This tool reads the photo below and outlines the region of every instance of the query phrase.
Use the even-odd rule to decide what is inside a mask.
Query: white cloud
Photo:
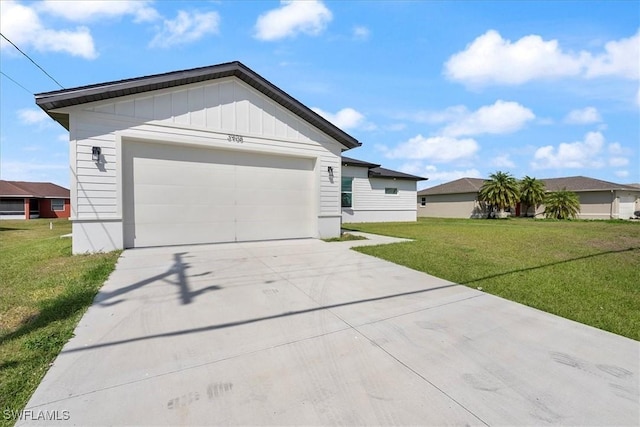
[[[56,30],[45,27],[34,9],[9,0],[0,1],[0,26],[4,35],[23,49],[31,47],[41,52],[63,52],[88,59],[93,59],[97,57],[97,53],[95,49],[93,39],[88,28],[81,26],[74,29]],[[14,48],[3,39],[0,44],[2,50]],[[72,3],[67,3],[67,7],[73,7]]]
[[[318,108],[312,108],[312,110],[338,127],[345,130],[350,129],[361,128],[367,130],[374,130],[376,125],[366,122],[365,117],[363,114],[352,108],[347,107],[340,110],[335,114],[324,111]]]
[[[620,167],[625,166],[629,164],[629,159],[625,157],[613,157],[609,159],[609,166],[616,167]]]
[[[591,58],[587,64],[586,77],[615,76],[636,80],[640,79],[640,29],[634,36],[616,41],[610,41],[604,45],[605,53]]]
[[[494,104],[483,106],[474,111],[470,111],[465,105],[452,106],[440,111],[420,111],[413,113],[399,114],[397,118],[411,120],[419,123],[438,124],[445,124],[444,128],[440,130],[438,134],[455,137],[464,135],[497,134],[505,134],[517,131],[523,127],[526,123],[535,119],[535,114],[529,109],[516,102],[497,100]]]
[[[587,168],[600,168],[604,166],[603,151],[605,147],[605,137],[599,132],[590,132],[585,135],[585,140],[568,143],[561,143],[557,148],[550,145],[538,148],[534,155],[534,160],[530,165],[535,169]]]
[[[551,78],[576,75],[581,71],[583,60],[580,55],[565,54],[556,40],[546,41],[537,35],[526,36],[515,42],[504,39],[496,30],[489,30],[469,44],[464,51],[454,54],[445,64],[445,73],[448,78],[473,85],[486,84],[500,84],[515,85],[539,78]]]
[[[449,136],[455,136],[489,134],[505,134],[514,132],[520,129],[529,121],[533,120],[535,116],[532,111],[515,102],[507,102],[499,100],[492,105],[484,106],[473,112],[463,114],[445,127],[440,133]]]
[[[595,107],[587,107],[583,109],[578,109],[570,111],[564,119],[565,123],[574,124],[586,124],[597,123],[603,121],[598,111]]]
[[[441,182],[447,182],[466,177],[473,178],[482,178],[480,171],[474,168],[463,170],[440,170],[434,165],[425,165],[419,162],[411,162],[400,166],[399,170],[403,172],[427,178],[426,187],[434,186]]]
[[[61,142],[69,142],[69,133],[62,133],[61,135],[60,133],[56,139]]]
[[[149,5],[153,2],[145,0],[129,0],[107,1],[100,0],[84,1],[75,1],[71,4],[68,0],[46,0],[37,4],[38,10],[75,22],[85,23],[106,18],[116,18],[127,15],[132,15],[135,22],[141,22],[152,21],[160,17],[159,13]]]
[[[595,107],[587,107],[583,109],[576,109],[569,112],[564,119],[564,123],[575,124],[588,124],[597,123],[602,121],[600,114]]]
[[[272,41],[295,36],[300,33],[311,35],[317,35],[321,33],[332,19],[332,12],[320,1],[313,0],[305,1],[288,1],[282,0],[279,8],[271,10],[259,16],[255,26],[255,37],[261,40],[268,41]]]
[[[628,151],[620,145],[622,144],[615,142],[617,143],[612,143],[608,145],[608,152],[613,155],[617,155],[624,154]]]
[[[509,154],[504,154],[506,155],[501,155],[496,157],[491,161],[491,165],[495,167],[504,168],[513,168],[517,165],[511,160]]]
[[[363,40],[368,40],[370,37],[370,31],[367,27],[363,26],[355,26],[353,29],[353,38],[356,40],[365,41]]]
[[[48,115],[42,110],[38,109],[21,109],[17,111],[17,116],[21,123],[29,125],[47,123],[50,119]]]
[[[449,122],[460,119],[469,113],[467,108],[462,105],[460,105],[449,107],[441,111],[420,111],[413,113],[398,114],[398,118],[414,121],[419,123],[438,124]]]
[[[469,44],[464,50],[451,56],[444,66],[444,73],[450,79],[474,86],[493,84],[517,85],[534,80],[578,76],[586,78],[605,76],[612,76],[630,79],[640,79],[640,32],[629,38],[609,42],[605,45],[603,53],[594,56],[591,52],[564,52],[557,40],[544,40],[540,35],[528,35],[514,42],[503,38],[496,30],[489,30]]]
[[[626,170],[621,170],[614,172],[616,176],[617,176],[621,178],[625,178],[629,176],[629,172]]]
[[[386,157],[394,159],[396,158],[413,159],[426,159],[432,162],[441,163],[457,160],[466,159],[472,156],[478,151],[479,147],[478,143],[473,139],[458,139],[450,137],[438,136],[426,138],[421,135],[419,135],[400,144],[394,148],[385,150]]]
[[[165,19],[163,22],[163,27],[155,36],[150,43],[150,47],[159,47],[166,48],[199,40],[203,37],[210,34],[217,34],[219,31],[220,15],[215,11],[203,13],[180,10],[177,14],[176,18],[172,20]]]

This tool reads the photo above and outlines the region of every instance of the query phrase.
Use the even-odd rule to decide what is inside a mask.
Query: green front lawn
[[[583,323],[640,341],[640,223],[625,221],[563,221],[520,219],[499,220],[423,218],[415,223],[345,224],[344,228],[365,232],[415,239],[411,242],[354,248],[355,250],[391,261],[454,282],[462,284]]]
[[[22,409],[66,341],[72,336],[74,328],[115,265],[119,252],[91,255],[71,256],[71,239],[59,237],[71,232],[71,223],[67,220],[48,220],[41,219],[26,221],[0,221],[0,415],[0,426],[11,425],[15,422],[4,418],[5,411],[17,411]]]

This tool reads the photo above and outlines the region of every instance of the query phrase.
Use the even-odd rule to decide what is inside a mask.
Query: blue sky
[[[580,175],[621,183],[640,183],[640,2],[636,1],[493,1],[422,1],[418,2],[380,1],[196,1],[42,1],[36,2],[1,0],[1,31],[66,88],[239,60],[361,141],[362,147],[348,151],[344,155],[430,178],[421,188],[463,177],[485,177],[498,170],[541,178]],[[58,85],[2,39],[1,62],[0,175],[2,179],[48,181],[68,186],[68,133],[35,106],[33,94],[60,89]]]

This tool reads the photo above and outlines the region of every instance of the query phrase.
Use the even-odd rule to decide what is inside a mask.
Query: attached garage
[[[171,245],[314,237],[315,208],[313,171],[314,159],[267,155],[263,154],[149,143],[125,142],[123,146],[123,177],[134,185],[124,187],[124,248]]]
[[[70,132],[71,197],[74,253],[106,251],[123,248],[314,237],[334,237],[340,235],[341,215],[341,155],[343,151],[360,146],[359,142],[241,63],[232,63],[99,84],[36,95],[36,103]]]

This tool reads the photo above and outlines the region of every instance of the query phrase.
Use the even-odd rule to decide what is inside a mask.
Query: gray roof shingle
[[[485,180],[478,178],[462,178],[425,189],[418,192],[419,196],[428,195],[448,194],[471,193],[478,192]]]
[[[55,184],[47,182],[33,182],[0,180],[0,197],[23,197],[46,198],[70,198],[70,190]]]

